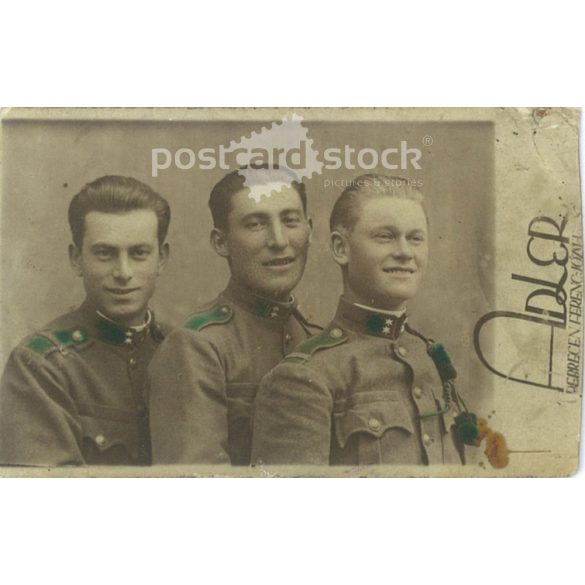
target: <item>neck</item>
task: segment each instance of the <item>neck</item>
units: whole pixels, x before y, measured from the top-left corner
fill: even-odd
[[[101,311],[96,309],[96,312],[103,318],[121,327],[126,328],[142,328],[146,326],[150,322],[151,318],[150,310],[146,309],[141,315],[126,319],[116,319],[109,316]]]
[[[235,286],[246,290],[254,295],[271,301],[283,303],[287,303],[293,301],[292,291],[286,291],[282,292],[278,291],[265,291],[253,289],[252,288],[233,277],[232,276],[232,281]]]
[[[390,299],[380,299],[359,294],[354,291],[347,284],[344,288],[344,298],[351,303],[380,311],[387,311],[401,313],[406,310],[406,303],[404,300]]]

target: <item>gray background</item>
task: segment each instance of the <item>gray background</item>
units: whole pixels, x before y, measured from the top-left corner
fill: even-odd
[[[1,228],[1,335],[0,364],[4,363],[11,347],[26,335],[79,304],[83,298],[82,281],[73,275],[66,255],[70,237],[66,216],[70,198],[86,183],[105,174],[130,175],[151,185],[169,200],[173,211],[170,229],[171,261],[159,281],[153,305],[159,319],[178,325],[196,305],[214,297],[225,285],[229,276],[226,263],[211,251],[207,238],[212,225],[207,203],[210,188],[228,171],[169,168],[154,179],[151,175],[151,148],[180,149],[225,146],[263,125],[257,122],[235,122],[3,121],[3,170]],[[307,181],[310,214],[314,221],[314,236],[305,277],[296,292],[305,314],[323,324],[333,316],[341,285],[339,270],[328,255],[328,216],[341,188],[325,187],[325,180],[354,178],[363,172],[379,172],[421,179],[428,202],[431,227],[430,263],[423,291],[409,304],[410,322],[420,331],[445,343],[457,366],[463,381],[489,382],[474,354],[471,337],[476,320],[487,311],[492,285],[482,281],[480,266],[487,263],[492,252],[494,189],[494,125],[482,122],[414,123],[378,122],[306,122],[313,145],[320,152],[329,147],[382,148],[399,146],[401,139],[422,150],[422,170],[394,171],[327,170]],[[432,136],[432,146],[423,146],[423,137]]]

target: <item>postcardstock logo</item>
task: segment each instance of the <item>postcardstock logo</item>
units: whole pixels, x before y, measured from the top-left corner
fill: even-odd
[[[238,141],[232,141],[225,152],[235,154],[237,163],[241,167],[238,172],[244,179],[244,184],[249,190],[249,197],[259,202],[263,195],[267,197],[285,187],[290,187],[293,182],[300,182],[322,172],[323,164],[318,158],[318,153],[313,147],[313,140],[309,137],[308,130],[302,123],[303,119],[300,115],[293,115],[273,124],[268,128],[264,127],[260,132],[252,132],[249,137],[243,137]],[[258,168],[267,163],[272,168],[267,172],[267,168]]]

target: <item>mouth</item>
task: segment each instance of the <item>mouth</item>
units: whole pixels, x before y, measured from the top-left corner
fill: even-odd
[[[288,256],[289,257],[275,258],[270,260],[262,263],[265,267],[284,267],[288,266],[294,262],[296,258]]]
[[[383,271],[394,276],[402,277],[406,277],[415,274],[416,270],[414,268],[406,267],[392,267],[386,268]]]
[[[106,288],[107,291],[111,294],[118,296],[125,296],[130,294],[140,289],[138,288],[130,288],[126,289],[114,288]]]

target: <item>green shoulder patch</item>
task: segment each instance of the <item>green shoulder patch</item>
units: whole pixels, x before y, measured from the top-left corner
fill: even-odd
[[[44,354],[53,349],[57,349],[57,347],[51,340],[45,337],[38,335],[32,338],[26,345],[27,348],[35,352],[35,353]]]
[[[27,343],[27,347],[36,353],[43,354],[57,350],[62,350],[73,345],[78,345],[85,342],[90,338],[86,330],[76,328],[69,330],[61,330],[48,332],[36,335]]]
[[[328,329],[300,344],[296,351],[289,354],[284,358],[284,362],[306,363],[314,353],[320,350],[334,347],[345,343],[348,339],[343,330],[337,327]]]
[[[233,310],[228,304],[220,304],[206,311],[194,314],[186,322],[185,327],[197,331],[202,329],[209,325],[216,324],[223,324],[228,322],[233,316]]]

